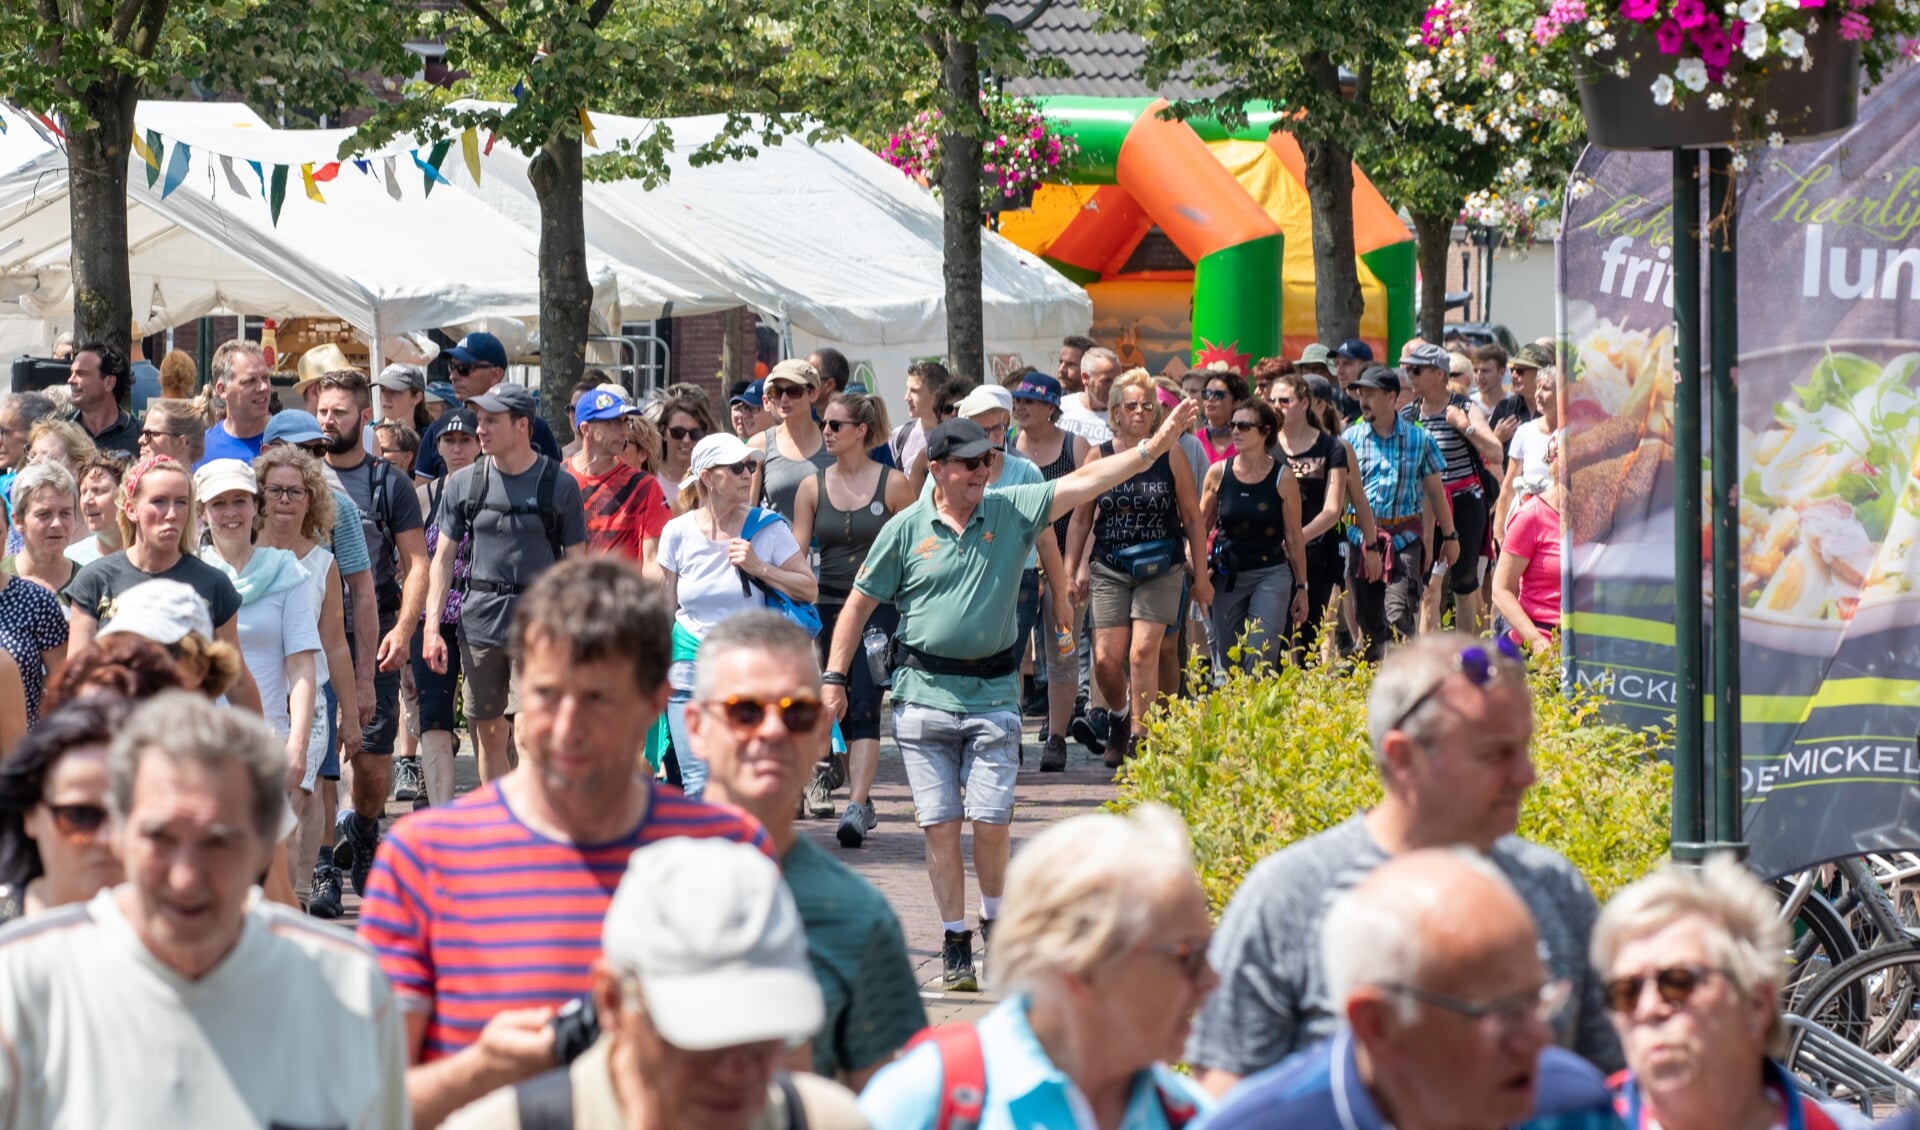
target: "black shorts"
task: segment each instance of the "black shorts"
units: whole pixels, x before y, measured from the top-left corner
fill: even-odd
[[[1448,574],[1450,591],[1457,595],[1477,592],[1481,586],[1480,568],[1489,518],[1487,500],[1477,486],[1452,495],[1450,501],[1459,553]]]

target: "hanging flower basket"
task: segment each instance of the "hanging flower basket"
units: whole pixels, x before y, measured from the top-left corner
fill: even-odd
[[[1648,92],[1670,91],[1675,59],[1645,37],[1634,37],[1616,51],[1599,53],[1577,85],[1590,141],[1605,148],[1631,150],[1718,147],[1765,140],[1773,144],[1838,135],[1851,127],[1856,120],[1862,57],[1861,41],[1843,37],[1840,20],[1821,20],[1804,39],[1804,52],[1798,59],[1773,57],[1758,63],[1734,56],[1724,85],[1740,92],[1738,96],[1691,96],[1683,102],[1655,105]]]
[[[1054,131],[1033,100],[983,90],[980,103],[986,131],[981,140],[980,198],[984,214],[991,215],[1030,208],[1036,187],[1047,182],[1063,182],[1079,147],[1071,136]],[[882,156],[908,176],[920,179],[939,192],[940,140],[946,126],[938,109],[919,112],[908,126],[890,136],[880,151]]]

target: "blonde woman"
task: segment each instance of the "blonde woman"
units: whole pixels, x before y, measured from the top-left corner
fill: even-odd
[[[77,478],[79,467],[97,457],[98,449],[92,439],[79,425],[67,420],[50,417],[35,423],[29,432],[28,462],[57,462]]]
[[[140,437],[141,455],[163,454],[189,467],[198,463],[204,453],[205,429],[201,412],[191,400],[163,400],[151,403],[142,422]]]
[[[1094,675],[1104,701],[1128,705],[1111,713],[1104,763],[1118,769],[1144,736],[1146,713],[1160,693],[1160,651],[1169,628],[1179,625],[1182,586],[1189,569],[1192,575],[1191,600],[1204,609],[1214,596],[1206,569],[1207,551],[1192,463],[1183,455],[1169,452],[1154,460],[1148,467],[1079,508],[1070,526],[1068,560],[1074,563],[1076,602],[1091,602],[1094,637]],[[1153,376],[1136,368],[1116,379],[1109,394],[1109,418],[1114,437],[1091,451],[1088,463],[1143,447],[1160,425],[1164,412]]]

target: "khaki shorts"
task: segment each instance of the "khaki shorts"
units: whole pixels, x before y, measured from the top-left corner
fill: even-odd
[[[1179,567],[1152,579],[1138,579],[1095,560],[1091,565],[1090,597],[1092,624],[1095,629],[1129,627],[1135,620],[1171,625],[1179,624],[1185,571]]]
[[[461,671],[464,683],[463,700],[468,721],[487,721],[518,713],[517,681],[514,676],[508,647],[470,644],[463,634],[459,642],[461,653]]]

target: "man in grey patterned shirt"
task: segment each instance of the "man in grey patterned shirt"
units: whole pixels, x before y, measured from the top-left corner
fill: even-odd
[[[1610,1073],[1624,1064],[1602,1004],[1600,981],[1587,960],[1588,940],[1598,907],[1582,875],[1558,853],[1514,837],[1522,798],[1535,779],[1529,748],[1533,726],[1529,694],[1521,667],[1487,641],[1446,633],[1416,638],[1392,652],[1380,667],[1368,701],[1370,739],[1386,795],[1379,805],[1263,860],[1250,872],[1221,919],[1210,957],[1223,982],[1198,1015],[1186,1054],[1203,1086],[1215,1094],[1332,1034],[1340,1019],[1328,995],[1318,951],[1319,926],[1332,896],[1354,886],[1388,858],[1418,848],[1464,845],[1483,851],[1513,884],[1537,921],[1544,958],[1554,976],[1571,979],[1575,993],[1555,1024],[1555,1040]]]

